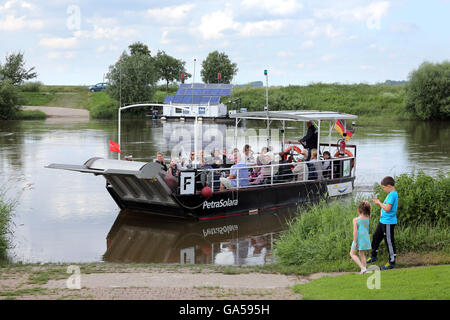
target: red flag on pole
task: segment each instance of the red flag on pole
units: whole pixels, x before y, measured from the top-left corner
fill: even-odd
[[[119,144],[111,140],[109,140],[110,147],[110,151],[112,151],[116,152],[121,153],[120,147]]]

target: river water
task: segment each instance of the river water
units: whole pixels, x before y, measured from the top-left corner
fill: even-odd
[[[235,217],[207,222],[191,222],[169,221],[140,213],[120,211],[106,190],[104,178],[100,176],[43,168],[51,163],[82,164],[91,157],[117,158],[117,154],[109,152],[109,139],[117,141],[117,123],[113,121],[66,120],[50,118],[44,121],[0,121],[0,183],[9,198],[17,201],[14,219],[13,247],[9,253],[14,261],[31,262],[94,262],[103,261],[171,263],[203,263],[257,265],[268,263],[274,258],[270,255],[274,239],[287,227],[287,223],[296,212],[295,208],[244,217]],[[423,169],[427,174],[436,175],[439,171],[448,172],[450,168],[450,126],[448,122],[390,122],[368,127],[356,127],[356,132],[349,142],[357,145],[356,186],[359,192],[370,192],[374,183],[378,182],[386,175],[397,175],[417,169]],[[168,155],[174,146],[180,145],[180,137],[193,137],[193,123],[165,122],[146,120],[124,120],[122,124],[121,144],[124,155],[132,155],[134,160],[151,161],[159,150]],[[234,131],[234,125],[205,123],[200,144],[205,148],[228,130]],[[303,126],[286,128],[286,139],[296,139],[302,136]],[[248,122],[237,133],[241,137],[246,133],[265,127],[258,123]],[[328,128],[323,128],[321,141],[328,142]],[[333,132],[332,144],[339,138]]]

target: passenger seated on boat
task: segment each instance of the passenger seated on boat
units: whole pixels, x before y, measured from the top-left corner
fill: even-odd
[[[220,168],[222,165],[223,159],[218,149],[216,149],[212,151],[211,154],[210,165],[211,163],[212,168]]]
[[[305,162],[307,157],[308,152],[304,149],[299,156],[298,161],[292,170],[296,181],[304,181],[308,180],[308,168]]]
[[[160,164],[161,165],[163,170],[167,172],[168,169],[166,163],[165,165],[164,156],[161,152],[157,152],[157,158],[156,162]]]
[[[168,173],[174,177],[178,177],[178,174],[179,170],[177,165],[177,161],[176,159],[172,159],[168,168]]]
[[[280,152],[279,155],[280,159],[278,168],[278,172],[277,176],[274,177],[274,180],[278,182],[284,182],[292,180],[293,176],[292,170],[291,169],[290,162],[286,159],[285,159],[287,155],[285,152]]]
[[[263,168],[259,167],[263,164],[259,161],[259,157],[258,159],[257,157],[256,166],[253,170],[250,176],[250,184],[254,185],[258,184],[262,184],[267,176],[267,175],[264,174]],[[270,171],[269,174],[270,176]]]
[[[322,162],[322,173],[324,178],[326,179],[330,179],[331,177],[331,155],[329,151],[324,151],[323,156],[324,160]]]
[[[320,161],[318,161],[317,156],[317,149],[312,149],[311,152],[311,158],[309,162],[307,163],[309,172],[308,175],[308,180],[315,180],[319,179],[319,180],[323,179],[322,173],[322,169]]]
[[[253,151],[252,153],[250,145],[246,144],[243,149],[245,163],[248,165],[254,165],[256,162],[253,156]]]
[[[234,160],[235,164],[231,168],[229,177],[220,177],[220,190],[223,191],[226,189],[232,189],[237,187],[237,177],[239,174],[239,187],[245,187],[249,185],[249,174],[247,165],[243,162],[239,153],[235,151],[234,156]]]

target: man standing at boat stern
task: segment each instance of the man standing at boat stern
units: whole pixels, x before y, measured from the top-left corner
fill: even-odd
[[[307,129],[307,134],[302,138],[298,140],[308,151],[308,155],[306,161],[310,161],[312,149],[317,149],[318,137],[318,133],[316,128],[313,124],[312,121],[307,121],[308,131]]]
[[[387,270],[395,267],[396,257],[396,249],[394,235],[394,229],[397,223],[398,194],[394,186],[396,181],[392,177],[388,176],[382,179],[381,184],[382,188],[388,194],[383,203],[377,199],[372,199],[373,203],[381,207],[381,214],[379,222],[373,235],[372,246],[372,252],[371,256],[367,261],[367,263],[372,263],[378,260],[377,255],[379,246],[382,240],[385,241],[389,255],[389,260],[385,265],[381,267],[381,270]]]

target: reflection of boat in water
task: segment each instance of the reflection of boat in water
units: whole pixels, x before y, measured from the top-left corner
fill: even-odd
[[[107,249],[103,257],[106,262],[163,263],[238,265],[260,265],[271,262],[271,254],[273,243],[279,233],[287,228],[287,221],[291,220],[297,213],[297,208],[293,207],[261,213],[256,216],[243,216],[227,219],[203,221],[199,222],[176,219],[172,220],[154,215],[143,215],[138,212],[122,210],[116,219],[107,237]]]
[[[47,167],[103,175],[107,182],[106,188],[121,209],[131,209],[168,216],[187,218],[192,217],[203,220],[258,213],[265,210],[317,201],[321,198],[342,195],[352,193],[355,176],[356,145],[345,145],[345,141],[341,141],[344,149],[348,147],[352,148],[351,156],[332,158],[328,160],[328,169],[321,169],[322,162],[327,162],[322,159],[301,162],[277,161],[272,158],[268,164],[252,164],[243,169],[234,170],[234,176],[232,183],[225,178],[233,171],[223,163],[217,167],[202,167],[197,159],[198,149],[196,143],[198,135],[196,120],[194,128],[194,148],[195,164],[193,169],[181,170],[177,178],[167,174],[158,163],[91,158],[83,165],[52,164]],[[339,119],[344,121],[358,118],[355,116],[336,112],[318,111],[270,111],[238,113],[230,116],[236,120],[235,129],[235,141],[237,137],[237,128],[240,120],[262,120],[267,122],[267,132],[272,121],[282,122],[282,133],[283,137],[278,146],[270,144],[267,138],[267,147],[290,151],[289,158],[294,158],[292,142],[285,142],[284,135],[286,122],[314,122],[318,130],[317,148],[319,156],[327,151],[334,156],[335,147],[341,148],[341,144],[331,144],[331,131]],[[321,123],[328,124],[329,136],[328,143],[320,143]],[[249,173],[265,171],[262,180],[253,184],[249,182]],[[295,174],[293,169],[299,165],[307,168],[310,174],[315,171],[315,175]],[[223,188],[222,178],[231,183],[229,187]],[[208,192],[202,192],[209,187]]]

